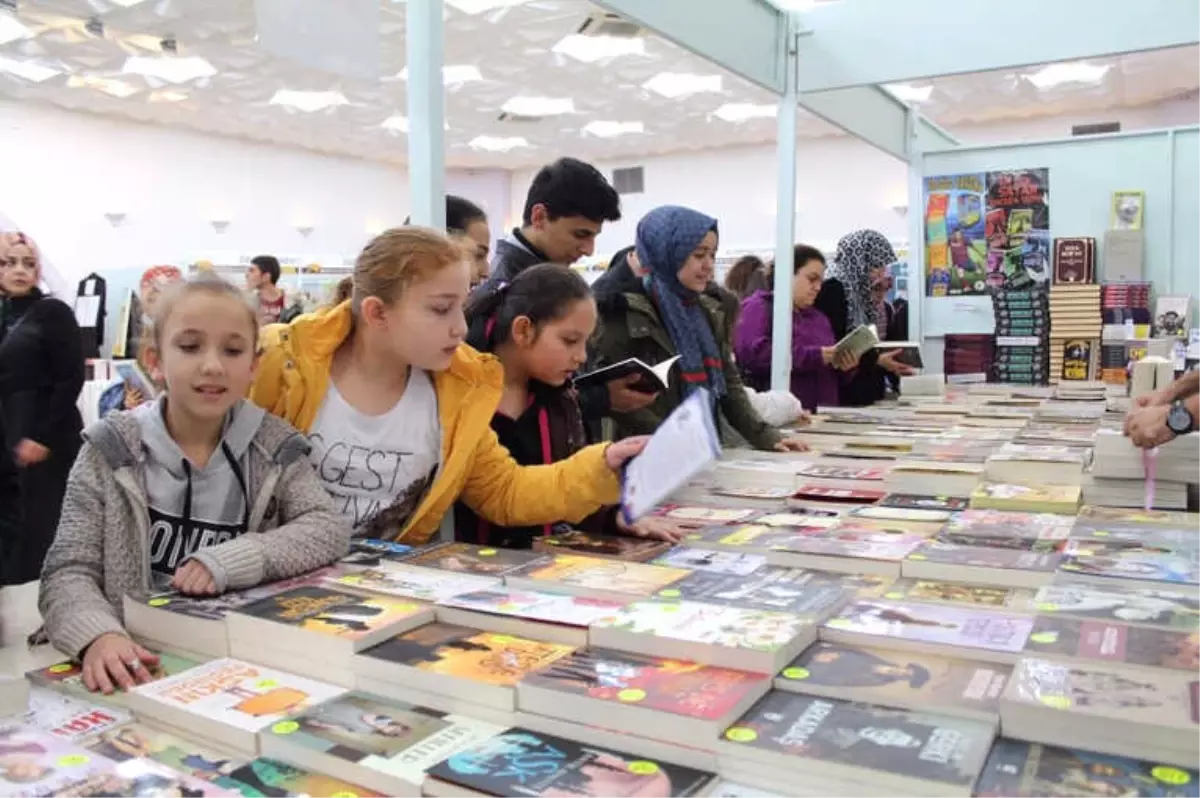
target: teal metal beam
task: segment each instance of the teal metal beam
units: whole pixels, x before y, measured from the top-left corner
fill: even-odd
[[[410,215],[412,223],[441,229],[445,227],[444,181],[445,177],[443,69],[444,53],[443,0],[408,0],[406,12],[406,34],[408,75],[407,96],[409,122],[408,143],[408,167],[410,186]]]
[[[809,34],[799,41],[800,93],[821,92],[948,75],[1027,67],[1034,65],[1190,45],[1200,42],[1200,4],[1193,0],[1140,0],[1133,5],[1126,0],[1011,0],[989,8],[955,0],[855,0],[851,2],[828,3],[799,15]]]

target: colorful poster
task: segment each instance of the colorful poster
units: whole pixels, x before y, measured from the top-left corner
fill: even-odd
[[[989,288],[1005,286],[1017,288],[1048,279],[1051,267],[1051,240],[1049,222],[1049,184],[1047,168],[926,177],[924,187],[926,294],[932,297],[987,294]]]

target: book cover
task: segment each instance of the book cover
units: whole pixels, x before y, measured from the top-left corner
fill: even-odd
[[[354,573],[335,575],[327,579],[325,583],[335,588],[341,587],[373,592],[401,598],[433,603],[437,603],[461,593],[487,589],[497,586],[501,581],[493,577],[484,577],[398,563],[380,569],[370,568]]]
[[[789,613],[680,601],[639,601],[630,604],[612,615],[598,620],[593,626],[619,629],[630,633],[763,652],[775,652],[786,646],[811,625],[811,621]]]
[[[938,534],[936,542],[943,545],[990,550],[1006,550],[1027,553],[1050,554],[1057,553],[1063,544],[1063,540],[1033,539],[1028,537],[1000,535],[991,536],[978,534],[944,531]]]
[[[882,778],[888,774],[952,785],[968,793],[985,760],[994,732],[992,724],[919,712],[887,709],[872,705],[805,696],[785,691],[772,691],[724,733],[725,741],[791,757],[820,760],[850,767],[879,771]]]
[[[523,683],[532,686],[704,720],[717,720],[726,716],[752,695],[761,694],[769,688],[771,676],[681,661],[599,649],[587,649],[573,654],[526,678]]]
[[[467,717],[414,706],[359,692],[354,692],[311,708],[272,725],[267,733],[273,737],[304,749],[326,754],[421,785],[426,770],[450,755],[505,731],[504,727]]]
[[[1060,569],[1067,574],[1111,579],[1117,586],[1126,580],[1161,583],[1163,587],[1194,587],[1200,580],[1200,565],[1193,552],[1177,552],[1168,546],[1132,543],[1127,547],[1114,546],[1102,547],[1090,542],[1072,541],[1064,550]]]
[[[976,545],[962,545],[936,540],[925,542],[920,549],[909,555],[908,560],[935,563],[1007,570],[1016,570],[1049,573],[1055,571],[1060,558],[1050,545],[1051,552],[1030,551],[1004,547],[988,547]]]
[[[367,538],[355,538],[351,540],[349,553],[339,560],[339,564],[366,567],[377,567],[384,562],[401,562],[413,551],[412,547],[391,541]]]
[[[953,706],[972,711],[998,715],[1000,698],[1012,667],[930,655],[826,642],[820,642],[810,647],[779,675],[787,682],[795,684],[796,692],[808,693],[808,687],[839,690],[838,698],[883,706],[901,706],[925,705],[942,707]]]
[[[1110,798],[1114,796],[1140,796],[1144,798],[1194,798],[1200,794],[1200,775],[1196,771],[1079,750],[998,738],[993,747],[973,793],[980,798],[1040,798],[1044,796],[1085,796],[1089,798]]]
[[[641,562],[651,560],[668,550],[671,545],[665,541],[627,536],[595,534],[576,530],[572,530],[559,534],[535,538],[533,544],[534,551],[553,552],[563,552]]]
[[[561,554],[544,561],[533,563],[511,574],[545,584],[547,590],[562,586],[571,586],[587,589],[597,589],[634,596],[650,596],[688,574],[688,570],[684,569],[566,554]]]
[[[857,508],[850,511],[848,515],[856,519],[869,519],[885,521],[893,521],[914,522],[923,524],[935,524],[944,522],[951,517],[952,512],[948,510],[900,507],[894,506],[871,505]]]
[[[878,506],[899,508],[914,509],[957,511],[966,510],[968,506],[968,500],[960,497],[942,496],[921,494],[890,493],[881,500]]]
[[[715,495],[756,500],[766,500],[785,499],[791,495],[791,489],[779,486],[744,486],[715,484],[710,488],[710,492]]]
[[[1074,513],[1079,503],[1081,490],[1078,486],[1058,486],[1052,485],[1034,486],[984,482],[975,487],[971,495],[971,508],[988,509],[1008,509],[1021,511],[1046,512],[1045,508]]]
[[[765,556],[758,554],[677,546],[654,560],[653,564],[669,567],[705,571],[713,573],[741,576],[748,576],[765,566]]]
[[[30,688],[28,710],[21,720],[24,725],[50,734],[59,739],[70,742],[77,742],[130,722],[133,716],[126,710],[116,706],[99,704],[92,701],[78,699],[45,687],[35,685]]]
[[[793,498],[797,499],[823,502],[864,504],[875,503],[885,496],[886,492],[878,490],[837,488],[823,486],[811,483],[803,483],[793,492]]]
[[[1184,631],[1193,631],[1200,627],[1200,596],[1182,592],[1151,590],[1122,590],[1090,587],[1083,585],[1062,584],[1043,587],[1036,594],[1034,600],[1037,611],[1042,614],[1070,616],[1122,623],[1157,626]]]
[[[1018,612],[1028,610],[1034,594],[1026,589],[984,586],[957,582],[909,578],[902,578],[888,588],[883,597],[890,600],[945,603],[1006,609]]]
[[[813,617],[823,617],[840,604],[855,594],[848,582],[828,573],[770,566],[766,566],[749,575],[743,575],[705,571],[697,571],[657,594],[660,598],[793,613]],[[873,589],[878,590],[878,581],[872,584]]]
[[[831,534],[850,531],[868,532],[878,532],[896,536],[909,536],[927,539],[937,533],[941,525],[940,521],[923,518],[924,513],[939,513],[943,511],[911,510],[900,508],[881,508],[874,506],[859,508],[867,513],[852,512],[850,519],[840,524]],[[873,511],[885,511],[885,517],[878,517]],[[906,518],[888,517],[891,513],[907,516]]]
[[[916,549],[925,539],[919,536],[887,533],[872,529],[841,526],[818,537],[795,536],[772,548],[777,551],[792,553],[890,561],[899,561]]]
[[[235,612],[346,640],[358,640],[425,611],[426,607],[411,601],[404,601],[382,596],[362,597],[318,586],[307,586],[292,589],[239,608]]]
[[[655,510],[651,515],[664,518],[684,526],[701,527],[711,525],[724,525],[740,523],[756,515],[758,511],[748,508],[720,507],[684,504],[664,504]]]
[[[383,660],[431,672],[499,686],[513,686],[525,676],[570,654],[574,649],[570,646],[542,642],[441,623],[433,623],[392,638],[365,651],[361,655]]]
[[[361,798],[380,798],[381,794],[344,781],[266,758],[258,758],[233,770],[229,776],[246,787],[242,793],[248,797],[269,796],[337,796]]]
[[[1071,533],[1074,517],[1047,513],[1010,512],[985,509],[968,509],[954,515],[946,524],[944,532],[961,538],[976,537],[993,540],[1010,539],[1022,539],[1063,542]]]
[[[812,478],[857,481],[878,481],[883,479],[886,473],[885,469],[871,468],[854,468],[842,466],[813,464],[808,464],[797,469],[795,473],[800,476]]]
[[[1079,284],[1095,283],[1095,265],[1094,260],[1095,240],[1088,238],[1054,238],[1053,283],[1058,284],[1081,283]]]
[[[845,607],[839,614],[824,624],[831,629],[869,636],[885,647],[889,639],[985,650],[1005,654],[1015,654],[1022,651],[1033,627],[1033,618],[985,610],[936,604],[869,600],[858,600]]]
[[[758,515],[751,519],[751,524],[774,527],[797,528],[826,528],[834,524],[825,519],[835,519],[841,515],[837,510],[815,507],[793,507],[787,512],[769,512]],[[789,489],[788,496],[792,495]]]
[[[1200,523],[1200,515],[1186,512],[1105,507],[1088,504],[1079,509],[1078,518],[1082,520],[1090,520],[1108,523],[1124,523],[1154,525],[1177,526],[1184,528],[1195,529]]]
[[[109,695],[89,691],[83,683],[81,663],[66,660],[29,672],[25,675],[31,682],[56,689],[85,701],[123,706],[126,693],[120,689]],[[158,664],[147,669],[148,674],[155,680],[182,672],[198,664],[197,661],[165,652],[154,651],[159,658]]]
[[[433,568],[456,573],[474,574],[483,576],[502,577],[522,567],[548,560],[549,556],[543,553],[524,550],[502,549],[464,543],[446,542],[415,550],[405,561],[409,565]]]
[[[86,743],[85,747],[98,755],[116,762],[131,760],[153,760],[171,769],[234,792],[243,792],[246,786],[232,778],[229,774],[246,763],[212,751],[170,734],[139,723],[135,723],[100,734]],[[121,794],[137,795],[136,791]]]
[[[686,546],[718,545],[725,547],[743,547],[749,551],[763,551],[773,548],[802,535],[823,535],[824,531],[837,524],[839,519],[814,517],[819,525],[800,527],[773,527],[755,524],[736,526],[726,526],[708,527],[685,535],[683,541]]]
[[[713,774],[642,757],[584,745],[576,742],[519,728],[513,729],[455,753],[429,770],[429,776],[485,795],[498,796],[637,796],[641,798],[669,798],[695,795],[710,785],[715,778]]]
[[[209,597],[198,597],[186,596],[172,591],[162,592],[135,597],[139,601],[162,611],[200,620],[222,621],[228,612],[295,587],[320,584],[325,578],[341,572],[335,567],[326,567],[292,578],[269,583],[242,591]]]
[[[1098,620],[1075,619],[1053,615],[1039,615],[1025,646],[1026,656],[1054,656],[1096,662],[1145,666],[1190,671],[1194,672],[1200,664],[1200,632],[1186,632],[1134,626]]]
[[[0,728],[0,794],[7,796],[46,796],[83,782],[90,778],[113,770],[116,764],[51,734],[24,727]],[[123,795],[127,793],[119,792],[113,795]]]
[[[129,759],[113,766],[110,770],[94,773],[82,780],[49,795],[56,796],[187,796],[191,798],[203,798],[207,796],[237,796],[241,793],[233,788],[220,785],[210,780],[179,772],[153,759]]]
[[[273,722],[313,704],[341,695],[344,689],[292,674],[228,658],[202,664],[180,674],[136,687],[133,692],[150,702],[195,714],[245,731],[256,732]]]
[[[443,606],[498,615],[504,615],[542,622],[587,628],[595,619],[609,614],[623,606],[621,602],[534,591],[522,591],[499,588],[465,593],[445,599],[441,602]]]

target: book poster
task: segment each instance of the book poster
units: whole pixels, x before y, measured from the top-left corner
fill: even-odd
[[[924,183],[926,293],[932,297],[960,296],[986,294],[990,288],[1008,287],[1017,288],[1048,280],[1053,252],[1049,224],[1049,169],[1039,168],[926,177]]]

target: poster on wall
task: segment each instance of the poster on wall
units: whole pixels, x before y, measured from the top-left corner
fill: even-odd
[[[1052,242],[1049,225],[1049,169],[1039,168],[929,177],[925,179],[926,294],[932,297],[980,295],[995,287],[1019,288],[1037,282],[1045,282],[1050,274]]]

